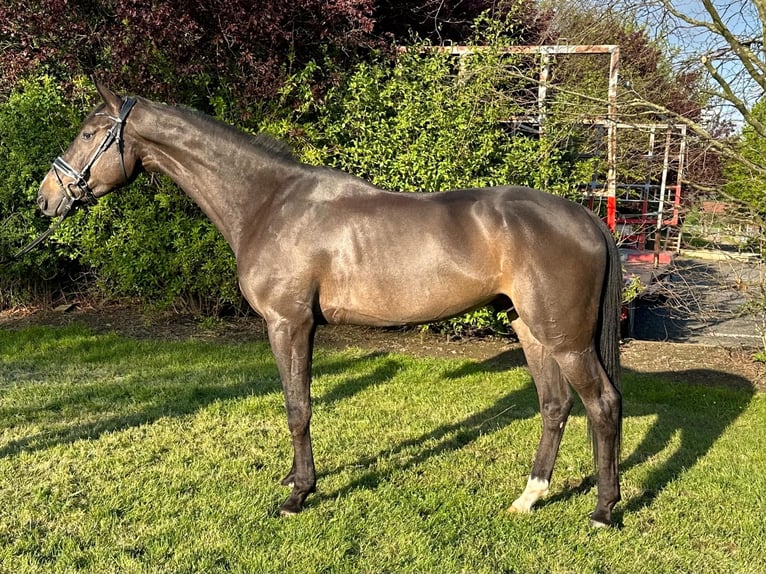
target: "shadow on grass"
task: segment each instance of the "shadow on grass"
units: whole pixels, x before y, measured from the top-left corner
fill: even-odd
[[[306,501],[308,507],[326,500],[331,500],[361,488],[374,488],[397,472],[415,467],[431,458],[445,453],[459,450],[475,441],[480,437],[500,431],[515,421],[531,418],[537,412],[538,402],[535,389],[531,379],[528,384],[498,399],[490,406],[460,421],[439,427],[431,431],[401,442],[393,448],[387,448],[374,455],[365,457],[344,466],[320,472],[319,479],[335,474],[349,467],[369,467],[383,459],[394,460],[403,452],[412,451],[404,461],[389,465],[385,471],[368,470],[356,479],[344,486],[331,492],[321,492]],[[482,363],[469,362],[446,374],[447,378],[456,379],[482,373],[505,371],[525,364],[521,349],[511,349]],[[534,454],[530,452],[530,465]]]
[[[709,370],[693,370],[645,374],[623,369],[624,426],[628,430],[633,418],[652,417],[651,425],[637,446],[623,455],[620,466],[622,472],[646,466],[646,471],[638,492],[622,501],[615,510],[614,519],[619,524],[624,513],[631,513],[651,505],[664,488],[694,466],[704,456],[723,433],[747,408],[755,392],[750,382],[740,376]],[[493,405],[458,422],[442,426],[371,456],[363,458],[348,466],[370,466],[382,459],[395,460],[396,456],[407,450],[414,451],[405,461],[387,465],[386,471],[378,472],[369,470],[337,491],[318,495],[309,505],[325,499],[333,499],[360,488],[373,488],[397,472],[417,465],[433,457],[462,448],[484,435],[499,431],[515,421],[529,417],[530,408],[537,415],[537,395],[532,383],[497,400]],[[446,376],[460,377],[483,372],[503,372],[524,364],[522,351],[513,349],[481,363],[468,363]],[[553,504],[590,491],[596,484],[595,475],[586,476],[577,484],[567,486],[539,502],[538,506]],[[673,440],[681,440],[678,446],[670,455],[662,454]],[[530,469],[535,452],[529,452]],[[325,475],[336,473],[343,469],[328,470]],[[698,381],[708,381],[701,386]]]
[[[383,384],[394,377],[403,367],[400,361],[390,354],[382,352],[372,352],[355,359],[329,362],[323,361],[313,366],[313,377],[337,374],[357,370],[357,364],[383,360],[382,364],[376,366],[371,372],[357,376],[348,376],[340,383],[334,386],[327,392],[313,398],[312,403],[317,404],[331,404],[353,396],[367,389]]]
[[[6,395],[18,387],[26,392],[0,408],[0,430],[29,422],[48,430],[15,439],[0,446],[0,456],[10,456],[22,450],[33,451],[149,423],[163,417],[189,415],[212,403],[282,391],[270,351],[265,343],[230,345],[196,342],[158,344],[104,336],[95,337],[78,329],[32,329],[10,334],[0,332],[4,360],[0,366],[0,390]],[[625,429],[629,429],[632,418],[652,418],[651,427],[621,461],[622,472],[642,468],[646,471],[638,492],[617,506],[615,518],[651,505],[664,488],[697,463],[749,404],[755,391],[746,379],[713,371],[690,371],[644,374],[623,370]],[[373,488],[399,470],[410,468],[446,452],[457,451],[486,434],[497,432],[515,422],[537,415],[537,395],[531,383],[500,398],[489,407],[458,422],[444,425],[353,463],[352,467],[371,466],[382,459],[391,462],[385,471],[369,470],[335,492],[320,494],[309,499],[310,506],[361,488]],[[350,375],[316,399],[321,405],[343,400],[392,378],[403,366],[396,357],[387,353],[370,353],[359,357],[317,360],[315,374],[328,375],[358,372],[360,364],[377,363],[363,375]],[[482,363],[466,363],[444,376],[452,379],[487,372],[503,372],[524,364],[522,353],[514,348]],[[553,504],[592,489],[594,477],[585,477],[580,484],[563,488],[539,504]],[[660,456],[674,440],[680,444],[671,454]],[[708,379],[709,385],[678,384]],[[319,477],[339,473],[342,467],[323,472]],[[406,459],[397,461],[398,454],[408,452]],[[76,421],[84,412],[87,422]],[[529,452],[530,468],[535,453]],[[179,358],[179,347],[186,353]]]
[[[431,458],[445,453],[459,450],[483,436],[502,430],[513,422],[525,418],[537,401],[534,387],[530,381],[528,385],[499,399],[491,406],[455,423],[441,426],[429,432],[402,442],[392,448],[387,448],[374,455],[365,457],[347,465],[319,473],[319,478],[337,473],[348,467],[369,467],[383,459],[394,459],[403,452],[411,450],[414,452],[404,462],[392,465],[385,471],[379,472],[370,470],[340,489],[330,493],[321,493],[314,498],[307,501],[309,505],[325,499],[333,499],[358,489],[375,487],[396,472],[415,467]],[[434,446],[424,447],[423,445],[435,442]]]
[[[644,466],[647,471],[641,485],[641,492],[624,500],[617,510],[617,519],[624,512],[631,513],[651,505],[664,488],[694,466],[747,408],[756,392],[749,381],[736,375],[704,369],[692,369],[678,372],[666,372],[647,374],[625,371],[624,396],[626,426],[633,417],[653,417],[653,422],[637,446],[623,456],[620,468],[625,471]],[[680,443],[665,461],[657,464],[652,461],[677,437]],[[716,381],[715,385],[688,384],[700,380]]]
[[[273,358],[267,342],[223,345],[206,342],[174,342],[158,344],[152,341],[137,341],[109,335],[94,335],[78,326],[57,329],[35,328],[0,334],[2,348],[0,368],[0,391],[6,398],[5,405],[0,407],[0,431],[22,424],[32,424],[44,430],[0,444],[0,458],[23,451],[31,452],[84,439],[96,439],[103,434],[151,423],[163,417],[178,417],[192,414],[212,403],[274,393],[281,395],[281,385]],[[332,403],[390,379],[401,367],[392,356],[367,374],[347,378],[316,402]],[[356,371],[355,365],[382,358],[380,353],[371,353],[354,359],[322,360],[315,366],[315,373],[327,375]],[[9,400],[9,392],[17,395]]]

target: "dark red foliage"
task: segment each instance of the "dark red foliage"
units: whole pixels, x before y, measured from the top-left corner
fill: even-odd
[[[189,0],[32,0],[21,7],[15,0],[0,0],[0,43],[4,48],[0,57],[2,90],[6,91],[21,76],[42,64],[62,77],[97,70],[100,75],[121,88],[167,98],[173,95],[186,98],[190,95],[184,88],[204,81],[211,91],[222,85],[239,96],[252,100],[272,95],[289,62],[298,65],[325,52],[330,56],[340,57],[354,50],[374,45],[373,0],[295,0],[291,1],[211,0],[204,2]]]
[[[0,0],[0,93],[7,93],[21,76],[43,65],[61,79],[96,71],[101,78],[120,89],[206,108],[210,95],[222,89],[240,103],[240,112],[246,115],[249,105],[274,95],[286,73],[313,59],[321,62],[328,57],[341,66],[372,47],[385,48],[395,42],[407,43],[412,32],[435,41],[466,42],[472,34],[472,22],[482,12],[494,9],[498,17],[504,15],[492,0],[413,0],[402,2],[387,0],[102,0],[30,0],[22,4],[15,0]],[[545,36],[546,18],[541,18],[534,0],[524,0],[520,3],[505,3],[517,13],[525,13],[518,33],[527,41],[536,42]]]
[[[501,20],[509,16],[516,23],[514,30],[516,43],[541,44],[549,40],[551,13],[540,9],[537,0],[520,0],[516,2],[495,2],[484,0],[413,0],[402,2],[390,0],[381,0],[377,3],[376,18],[376,29],[393,37],[406,41],[413,32],[420,38],[431,40],[434,44],[466,42],[474,33],[473,25],[477,17],[486,12],[493,17]]]

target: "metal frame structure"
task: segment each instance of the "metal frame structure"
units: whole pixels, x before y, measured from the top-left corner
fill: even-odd
[[[612,231],[616,230],[617,221],[616,188],[617,124],[617,91],[620,51],[618,45],[565,45],[513,46],[502,49],[502,53],[515,54],[541,55],[540,73],[538,83],[537,122],[543,131],[547,112],[546,104],[548,88],[550,84],[551,68],[551,56],[558,55],[604,54],[609,56],[609,75],[607,97],[607,107],[604,121],[607,127],[607,163],[608,167],[607,182],[607,224]],[[439,51],[451,55],[463,57],[491,49],[486,47],[456,45],[435,48]]]
[[[601,54],[609,56],[609,64],[606,106],[603,116],[585,123],[606,131],[607,144],[605,185],[593,185],[600,180],[597,175],[585,188],[586,197],[592,207],[596,198],[606,198],[606,223],[614,233],[637,225],[640,230],[632,243],[642,252],[645,248],[648,235],[654,230],[653,262],[656,267],[659,263],[662,230],[680,225],[681,188],[686,152],[686,126],[665,123],[647,124],[628,124],[618,122],[617,91],[619,72],[620,50],[618,45],[561,45],[513,46],[502,49],[504,54],[540,55],[536,115],[523,120],[537,125],[538,133],[544,134],[547,111],[547,99],[551,76],[552,57],[556,55],[572,55]],[[665,133],[662,170],[658,181],[653,181],[650,170],[644,182],[618,182],[618,134],[619,130],[633,130],[648,133],[649,141],[646,158],[649,164],[657,157],[658,139],[661,133]],[[433,48],[439,52],[461,57],[488,51],[489,47],[456,45]],[[669,183],[668,179],[671,167],[675,170],[675,183]],[[640,198],[632,197],[630,192],[639,192]],[[638,205],[640,209],[637,214],[632,208]],[[620,213],[623,208],[627,213]]]
[[[646,153],[640,157],[645,164],[645,181],[623,181],[615,184],[615,202],[618,208],[615,218],[617,229],[625,244],[634,245],[638,251],[645,251],[648,236],[653,236],[654,262],[659,258],[663,232],[679,226],[681,222],[682,184],[685,166],[687,126],[665,123],[641,124],[616,123],[616,131],[625,130],[644,135],[646,139]],[[592,206],[596,197],[609,196],[608,186],[601,183],[595,172],[586,192]],[[592,123],[599,129],[604,130],[604,123],[597,121]],[[621,164],[621,157],[618,152],[614,161],[615,165]],[[678,251],[680,246],[676,245],[673,250]]]

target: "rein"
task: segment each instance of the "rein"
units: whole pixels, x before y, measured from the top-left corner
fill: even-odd
[[[53,225],[52,225],[38,237],[16,253],[9,259],[3,262],[4,266],[20,258],[30,252],[55,232],[64,220],[70,213],[74,202],[70,202],[65,211]]]
[[[52,169],[56,177],[59,187],[64,195],[62,202],[66,202],[63,211],[58,220],[34,240],[16,253],[9,259],[1,263],[3,267],[25,255],[31,251],[50,236],[72,212],[77,203],[81,202],[87,205],[96,205],[97,199],[88,183],[91,168],[100,157],[113,143],[117,144],[122,171],[126,182],[129,178],[125,169],[124,156],[124,145],[123,134],[125,121],[136,103],[136,98],[128,97],[123,101],[118,117],[103,113],[99,113],[95,115],[108,117],[113,123],[105,135],[104,139],[87,162],[79,171],[71,166],[62,156],[56,157],[52,165]],[[61,175],[71,178],[71,182],[64,186]]]

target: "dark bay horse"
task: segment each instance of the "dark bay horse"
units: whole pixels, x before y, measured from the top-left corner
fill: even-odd
[[[618,251],[608,230],[591,211],[565,199],[523,187],[459,190],[446,193],[399,193],[384,191],[367,182],[337,170],[300,164],[284,146],[266,138],[247,135],[195,111],[155,103],[141,98],[122,98],[97,83],[103,102],[85,121],[76,139],[43,180],[37,201],[46,216],[62,215],[79,202],[90,202],[130,182],[143,170],[168,174],[199,206],[223,234],[236,256],[240,287],[249,304],[264,318],[281,377],[294,453],[292,467],[282,483],[293,488],[280,510],[283,515],[298,513],[316,484],[310,429],[311,408],[310,387],[313,338],[318,323],[349,323],[377,326],[414,324],[444,319],[491,303],[505,305],[521,343],[537,388],[542,416],[542,435],[526,488],[509,510],[526,513],[547,492],[563,431],[573,402],[570,386],[582,398],[593,437],[598,476],[598,501],[591,518],[596,525],[610,525],[612,509],[620,498],[618,468],[621,422],[618,335],[622,277]]]

